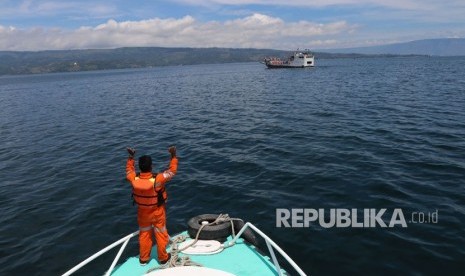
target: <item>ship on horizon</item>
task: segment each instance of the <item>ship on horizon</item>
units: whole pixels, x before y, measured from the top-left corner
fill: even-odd
[[[315,63],[314,62],[314,56],[309,50],[301,51],[297,50],[286,60],[282,60],[281,58],[275,57],[268,57],[264,59],[264,64],[269,68],[297,68],[314,67]]]

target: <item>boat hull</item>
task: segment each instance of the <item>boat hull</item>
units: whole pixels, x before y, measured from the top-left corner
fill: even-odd
[[[297,66],[289,65],[278,65],[268,64],[264,64],[269,68],[273,69],[284,68],[301,68],[314,67],[313,65],[311,66],[307,66],[301,65]]]
[[[235,245],[225,249],[220,253],[209,255],[188,255],[192,261],[200,264],[204,267],[218,270],[232,275],[267,276],[276,276],[277,274],[271,259],[263,255],[257,250],[255,246],[250,245],[240,238]],[[111,275],[114,276],[144,275],[151,269],[159,267],[159,264],[153,257],[150,261],[147,266],[140,266],[138,257],[130,257],[122,264],[116,267]],[[285,270],[281,269],[281,273],[285,275],[287,274]],[[187,235],[187,231],[180,234],[183,235]],[[232,238],[231,236],[227,240],[231,242]],[[186,256],[184,253],[178,253],[182,256]],[[155,246],[151,251],[156,252]],[[172,250],[168,247],[168,251]]]
[[[124,262],[118,265],[117,264],[130,239],[138,235],[139,231],[134,232],[115,242],[94,254],[63,274],[63,276],[69,276],[94,260],[117,246],[121,246],[105,276],[164,275],[177,275],[182,272],[187,272],[191,276],[197,275],[224,276],[240,275],[259,276],[265,276],[288,275],[286,271],[281,268],[276,257],[275,252],[279,253],[294,269],[301,276],[306,276],[305,272],[272,240],[265,234],[251,223],[247,222],[241,228],[235,236],[229,235],[224,244],[214,240],[199,240],[193,245],[194,239],[189,238],[187,230],[172,238],[167,250],[172,252],[172,259],[167,267],[162,267],[154,255],[145,266],[139,263],[139,256],[130,257]],[[244,241],[241,237],[247,230],[252,230],[266,241],[269,255],[263,255],[257,247]],[[232,219],[227,215],[220,214],[215,222],[222,220],[232,224]],[[199,265],[205,269],[189,268],[182,268],[182,266],[197,266]],[[152,252],[157,252],[155,244]],[[210,222],[205,228],[209,226]]]

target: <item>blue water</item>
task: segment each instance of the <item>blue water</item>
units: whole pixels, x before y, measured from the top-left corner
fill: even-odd
[[[441,58],[410,57],[390,58],[319,60],[316,68],[300,70],[270,70],[257,63],[166,67],[147,69],[0,77],[0,275],[56,275],[62,273],[103,247],[137,229],[135,210],[131,203],[129,184],[125,182],[125,146],[134,146],[140,154],[152,154],[157,171],[164,169],[170,159],[166,149],[171,144],[176,144],[180,158],[179,173],[169,185],[168,229],[172,234],[185,230],[187,220],[193,216],[206,213],[225,213],[251,221],[271,237],[310,275],[366,274],[371,275],[463,275],[465,264],[465,58]],[[316,222],[305,228],[276,228],[276,208],[324,208],[329,215],[329,208],[373,208],[402,209],[409,227],[377,228],[323,228]],[[100,275],[109,267],[116,250],[82,271],[81,275]],[[438,210],[438,223],[409,224],[413,212],[431,213]],[[133,241],[125,257],[137,254],[137,242]]]

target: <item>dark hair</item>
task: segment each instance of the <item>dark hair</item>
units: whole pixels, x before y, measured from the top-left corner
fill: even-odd
[[[151,157],[147,155],[144,155],[139,158],[139,168],[141,172],[151,172],[152,170],[152,161]]]

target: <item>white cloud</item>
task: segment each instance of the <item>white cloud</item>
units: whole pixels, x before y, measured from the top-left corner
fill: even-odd
[[[22,29],[0,26],[0,50],[30,50],[63,49],[105,48],[141,46],[182,47],[208,47],[265,48],[288,49],[312,47],[312,41],[317,41],[316,45],[321,45],[321,41],[327,41],[334,44],[335,35],[353,32],[358,27],[343,21],[338,21],[326,24],[321,24],[308,21],[286,22],[279,18],[256,13],[250,16],[224,22],[216,21],[200,22],[189,16],[178,18],[156,18],[148,20],[118,22],[113,19],[94,27],[83,27],[73,30],[67,30],[58,28],[48,29],[40,28]]]

